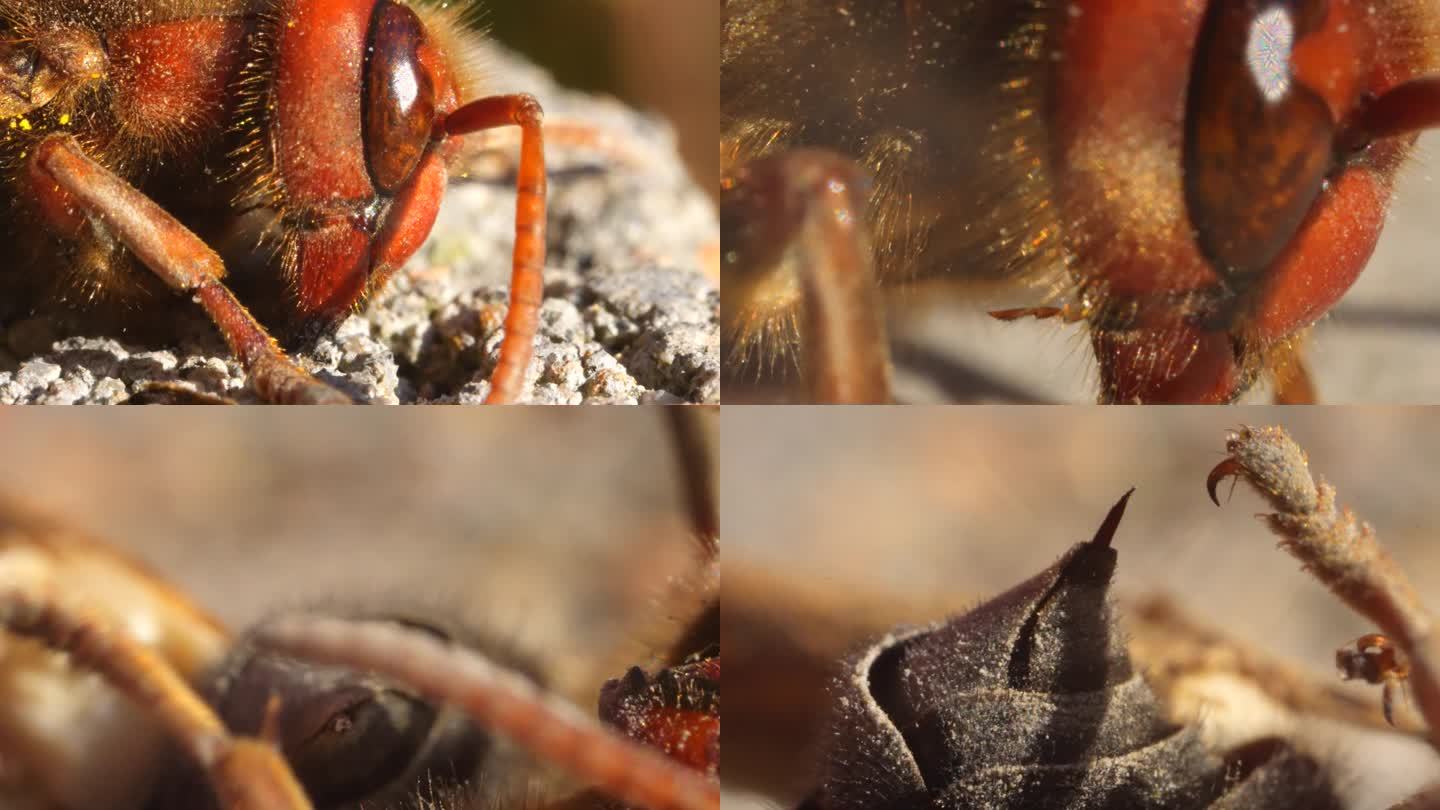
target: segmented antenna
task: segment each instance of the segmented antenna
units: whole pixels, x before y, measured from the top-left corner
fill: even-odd
[[[692,525],[707,560],[718,555],[719,515],[716,492],[713,431],[709,430],[703,420],[717,417],[703,409],[697,410],[690,406],[674,406],[665,412],[677,461],[682,474],[683,490]]]
[[[1280,427],[1242,428],[1226,435],[1227,458],[1214,467],[1207,478],[1205,487],[1218,506],[1217,487],[1227,476],[1248,482],[1276,511],[1261,516],[1283,547],[1346,605],[1373,622],[1408,655],[1418,705],[1430,728],[1429,742],[1440,751],[1440,639],[1434,630],[1435,620],[1405,573],[1380,544],[1373,528],[1348,509],[1339,506],[1334,486],[1311,476],[1305,451]]]

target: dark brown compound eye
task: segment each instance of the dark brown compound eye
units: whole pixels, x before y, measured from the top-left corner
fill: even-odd
[[[1252,276],[1266,270],[1286,247],[1311,208],[1334,164],[1335,121],[1325,99],[1296,79],[1290,56],[1301,39],[1325,23],[1327,0],[1211,0],[1197,41],[1186,103],[1184,137],[1185,199],[1199,248],[1224,278]]]
[[[205,688],[205,696],[227,727],[244,736],[265,736],[279,747],[316,810],[348,810],[407,806],[408,797],[418,793],[457,789],[477,775],[491,750],[491,737],[458,709],[432,703],[397,684],[374,674],[307,662],[246,641],[239,643]],[[207,779],[188,765],[162,779],[162,788],[147,810],[221,810]],[[430,625],[397,618],[384,619],[446,639],[450,636]]]
[[[283,705],[280,746],[305,789],[317,807],[365,799],[386,786],[408,770],[413,757],[420,751],[436,719],[436,710],[410,694],[357,681],[348,682],[341,680],[312,694],[299,695],[288,710]]]
[[[276,729],[279,746],[317,809],[376,804],[414,790],[417,784],[441,785],[473,773],[488,746],[488,737],[459,712],[433,704],[387,680],[365,673],[309,663],[261,648],[253,653],[231,681],[229,699],[220,701],[221,714],[240,728],[263,718],[270,695],[280,698]],[[401,618],[386,620],[448,640],[448,636],[433,626]]]
[[[369,169],[378,191],[389,196],[395,194],[409,178],[419,163],[430,141],[436,116],[435,87],[420,61],[419,51],[425,40],[424,25],[412,10],[389,0],[380,0],[374,13],[366,68],[364,114],[364,138]]]

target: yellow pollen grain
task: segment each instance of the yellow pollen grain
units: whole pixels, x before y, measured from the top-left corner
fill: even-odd
[[[32,126],[27,118],[21,118],[19,124],[20,128],[24,131],[32,131]]]
[[[70,123],[71,119],[70,115],[67,113],[60,115],[59,122],[60,126],[66,126]]]

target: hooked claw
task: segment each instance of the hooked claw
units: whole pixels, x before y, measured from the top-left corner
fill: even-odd
[[[1123,516],[1128,501],[1136,489],[1132,486],[1112,507],[1093,538],[1090,544],[1103,548],[1108,548]]]
[[[1244,469],[1238,460],[1232,457],[1224,460],[1211,470],[1207,477],[1206,482],[1207,491],[1211,500],[1217,507],[1221,505],[1217,495],[1217,488],[1220,482],[1228,477],[1238,479]],[[1231,492],[1233,495],[1234,481],[1232,481]]]

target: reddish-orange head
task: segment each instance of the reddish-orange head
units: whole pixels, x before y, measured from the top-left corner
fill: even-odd
[[[447,149],[439,123],[458,107],[464,74],[450,50],[461,47],[456,20],[444,12],[389,0],[286,0],[276,18],[274,84],[269,96],[269,130],[265,135],[272,158],[268,183],[277,197],[285,241],[281,254],[301,322],[326,322],[340,318],[417,250],[433,226],[445,185]]]
[[[1429,113],[1405,119],[1387,109],[1437,67],[1426,38],[1435,11],[1403,0],[1082,0],[1065,22],[1053,112],[1058,126],[1054,159],[1065,218],[1083,225],[1071,241],[1092,301],[1104,301],[1093,336],[1107,398],[1122,401],[1226,401],[1244,392],[1267,356],[1330,310],[1369,260],[1382,226],[1394,176],[1418,129],[1440,121],[1440,92],[1403,106],[1423,105]]]

